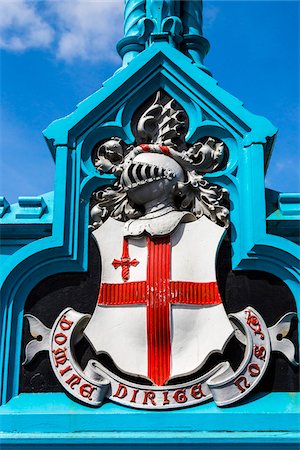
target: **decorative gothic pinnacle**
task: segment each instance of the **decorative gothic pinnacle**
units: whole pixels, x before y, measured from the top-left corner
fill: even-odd
[[[202,34],[202,0],[125,0],[124,23],[124,38],[119,42],[117,47],[120,55],[123,59],[123,65],[125,66],[141,52],[152,44],[158,41],[165,41],[185,54],[200,68],[207,71],[203,63],[204,58],[209,49],[209,44]]]

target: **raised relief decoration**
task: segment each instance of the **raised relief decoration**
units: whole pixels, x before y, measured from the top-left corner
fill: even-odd
[[[152,104],[140,114],[132,125],[136,140],[132,145],[128,145],[116,136],[99,144],[95,150],[94,164],[98,171],[115,175],[116,180],[113,186],[96,192],[96,205],[91,209],[92,233],[100,251],[102,272],[99,294],[93,315],[79,313],[70,307],[63,310],[51,328],[47,328],[34,316],[26,314],[33,339],[26,347],[26,365],[41,351],[48,350],[53,371],[60,383],[70,395],[90,406],[100,406],[107,399],[134,408],[157,409],[179,408],[214,400],[218,406],[233,404],[248,395],[258,384],[266,371],[272,351],[282,352],[292,364],[296,364],[294,346],[287,336],[294,313],[288,313],[273,327],[268,328],[263,318],[254,308],[248,307],[234,314],[226,315],[216,280],[216,255],[229,223],[229,212],[225,205],[226,191],[205,179],[205,174],[221,169],[225,161],[227,149],[224,143],[210,135],[191,145],[186,144],[187,121],[186,114],[175,101],[158,92]],[[220,362],[199,377],[199,373],[211,355],[223,352],[231,339],[237,339],[243,349],[243,357],[237,369],[233,369],[230,361]],[[90,359],[85,368],[80,367],[73,347],[85,336],[96,354],[109,354],[114,367],[105,365],[96,359]]]

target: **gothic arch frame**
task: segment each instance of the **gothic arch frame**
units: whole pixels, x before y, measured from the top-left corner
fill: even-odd
[[[297,264],[297,245],[285,239],[266,233],[266,214],[264,176],[265,161],[269,158],[276,130],[267,120],[249,113],[238,100],[222,90],[214,79],[194,66],[188,58],[164,43],[156,43],[134,59],[129,66],[121,71],[106,83],[104,88],[80,104],[73,114],[50,125],[44,133],[49,147],[56,160],[56,174],[54,196],[53,230],[51,236],[35,241],[22,248],[11,259],[4,276],[1,309],[2,336],[1,343],[1,357],[4,369],[1,383],[2,403],[10,405],[11,400],[17,399],[22,325],[24,304],[29,293],[35,285],[48,276],[62,272],[87,271],[87,250],[89,203],[91,194],[99,185],[113,182],[112,176],[99,176],[90,162],[88,152],[98,140],[112,136],[112,131],[117,131],[130,141],[131,137],[128,120],[133,110],[139,106],[138,99],[141,92],[144,100],[160,87],[180,102],[190,117],[190,128],[187,139],[191,142],[213,130],[216,136],[226,140],[230,152],[229,165],[222,171],[207,176],[210,180],[228,189],[232,207],[231,220],[234,229],[232,247],[232,265],[235,270],[262,270],[273,274],[285,282],[297,300],[299,274],[296,270]],[[192,114],[201,110],[219,120],[205,119],[199,125],[199,117]],[[74,407],[84,420],[90,420],[90,414],[83,414],[80,405]],[[48,397],[48,412],[54,410],[53,399]],[[130,96],[132,100],[126,108],[122,108]],[[201,421],[206,410],[201,406]],[[70,406],[66,398],[66,412]],[[32,397],[32,403],[36,403],[36,397]]]

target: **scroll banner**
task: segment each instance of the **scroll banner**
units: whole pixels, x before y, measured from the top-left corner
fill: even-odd
[[[90,319],[90,315],[78,313],[72,308],[65,309],[59,316],[53,326],[50,337],[50,359],[53,370],[58,380],[67,392],[79,400],[91,406],[100,406],[106,398],[123,405],[141,409],[171,409],[196,405],[213,399],[219,407],[235,403],[250,393],[257,385],[265,373],[270,359],[271,345],[268,329],[262,317],[252,307],[248,307],[242,311],[229,316],[235,329],[235,335],[245,346],[244,358],[237,371],[233,371],[229,362],[223,362],[202,376],[190,382],[167,386],[148,386],[132,383],[115,375],[95,360],[90,360],[83,371],[74,357],[74,345],[80,341],[83,336],[83,331]]]

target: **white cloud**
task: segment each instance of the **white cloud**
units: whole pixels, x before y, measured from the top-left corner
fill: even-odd
[[[78,58],[85,60],[97,60],[105,58],[114,59],[117,55],[114,48],[117,41],[122,37],[123,31],[123,0],[98,1],[70,0],[68,1],[55,2],[51,4],[51,9],[57,20],[58,32],[57,53],[57,57],[69,61]]]
[[[17,51],[23,51],[32,48],[47,48],[51,43],[54,36],[54,32],[51,26],[40,16],[35,7],[35,3],[22,0],[0,0],[0,47],[8,50]]]
[[[117,58],[115,45],[122,36],[123,32],[123,0],[46,0],[42,1],[34,0],[0,0],[0,48],[12,51],[23,51],[35,48],[49,48],[54,56],[68,62],[78,59],[89,61],[107,59],[111,60]]]
[[[112,61],[119,60],[114,47],[123,34],[123,20],[124,0],[0,0],[0,48],[12,51],[25,51],[33,48],[48,49],[56,58],[69,62],[79,59],[86,61],[108,60]],[[219,8],[205,1],[203,5],[204,27],[209,28],[213,25],[220,12]]]

